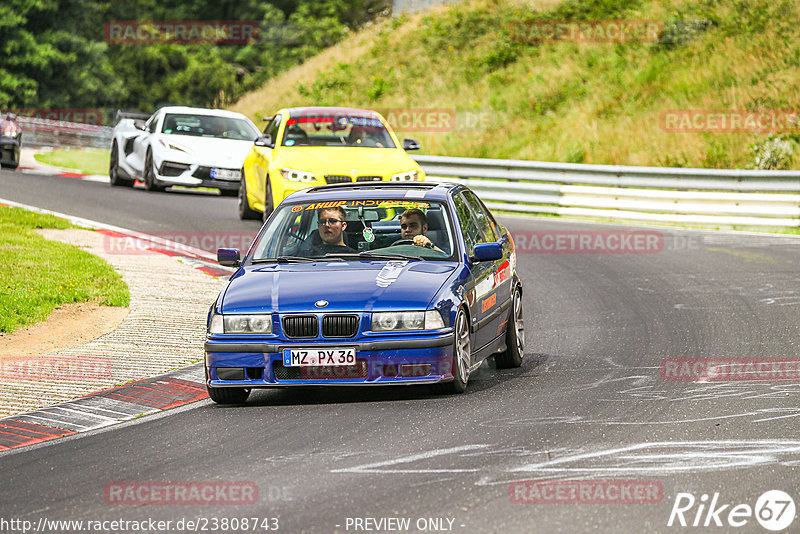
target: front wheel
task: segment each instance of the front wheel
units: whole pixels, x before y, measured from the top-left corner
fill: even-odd
[[[268,177],[266,187],[265,201],[264,210],[262,216],[262,222],[266,222],[269,217],[274,209],[274,204],[270,181]]]
[[[247,388],[215,388],[208,385],[208,368],[205,368],[205,375],[208,394],[212,401],[219,404],[243,404],[249,396],[251,389]]]
[[[524,355],[524,317],[521,291],[518,287],[514,292],[512,299],[512,305],[509,316],[506,334],[506,349],[503,353],[495,355],[495,361],[498,368],[513,368],[520,367],[522,363]]]
[[[157,184],[157,180],[155,174],[155,168],[152,153],[152,149],[148,149],[146,154],[144,172],[145,189],[149,191],[164,191],[165,187]]]
[[[244,404],[249,396],[251,391],[249,388],[214,388],[210,386],[207,386],[209,396],[216,404]]]
[[[450,393],[464,393],[469,378],[471,361],[471,350],[469,321],[466,313],[462,307],[457,313],[455,321],[455,337],[453,355],[453,381],[447,384]]]
[[[257,220],[260,216],[259,212],[251,209],[247,198],[246,177],[245,179],[244,169],[242,169],[242,176],[240,186],[238,192],[238,212],[240,220]]]

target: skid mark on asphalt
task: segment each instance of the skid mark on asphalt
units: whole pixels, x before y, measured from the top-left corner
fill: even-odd
[[[60,404],[10,417],[0,420],[0,452],[27,446],[82,432],[90,431],[201,400],[207,397],[202,363],[157,377],[137,381]]]
[[[509,483],[518,480],[518,475],[557,478],[580,476],[584,478],[619,476],[662,476],[680,473],[690,473],[780,465],[790,467],[800,464],[800,441],[778,440],[721,440],[708,441],[645,442],[594,450],[564,450],[536,451],[515,447],[505,449],[486,444],[467,445],[445,449],[437,449],[387,460],[331,470],[332,473],[399,475],[484,473],[474,484],[486,486]],[[469,464],[473,458],[481,463],[481,468]]]
[[[570,455],[560,458],[513,468],[508,472],[545,474],[554,473],[601,473],[605,475],[622,474],[666,474],[680,472],[690,472],[760,466],[780,463],[784,460],[795,461],[800,455],[800,441],[766,440],[731,440],[727,441],[691,441],[640,443],[627,446]]]
[[[436,468],[414,469],[396,469],[390,468],[393,466],[421,461],[462,452],[488,448],[491,445],[483,444],[475,444],[443,449],[439,449],[433,450],[389,460],[356,466],[355,467],[332,470],[333,473],[400,473],[404,474],[415,473],[453,473],[476,472],[478,468],[473,468],[461,469],[456,467],[440,469]]]

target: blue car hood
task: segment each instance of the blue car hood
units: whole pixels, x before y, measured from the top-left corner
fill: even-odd
[[[222,313],[242,313],[347,312],[395,310],[425,310],[455,269],[456,263],[408,261],[332,261],[312,263],[255,265],[246,267],[231,280],[220,303]],[[315,301],[325,300],[330,303],[322,309],[315,307]]]

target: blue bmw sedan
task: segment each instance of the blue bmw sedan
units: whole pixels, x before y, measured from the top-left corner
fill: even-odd
[[[216,403],[237,404],[245,402],[253,388],[319,385],[381,385],[442,383],[446,389],[457,394],[465,390],[471,373],[486,359],[493,356],[499,368],[520,367],[524,353],[524,324],[521,281],[516,273],[516,256],[512,237],[471,190],[458,184],[368,182],[316,187],[294,193],[277,207],[244,256],[236,249],[218,249],[219,264],[238,267],[209,311],[204,355],[209,395]]]

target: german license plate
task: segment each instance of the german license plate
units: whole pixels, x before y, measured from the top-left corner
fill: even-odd
[[[239,170],[226,169],[212,168],[210,172],[210,176],[214,179],[229,180],[238,180],[242,177]]]
[[[301,367],[308,366],[353,365],[356,363],[356,350],[352,347],[347,348],[308,348],[284,349],[283,354],[283,362],[284,366],[296,366]]]

